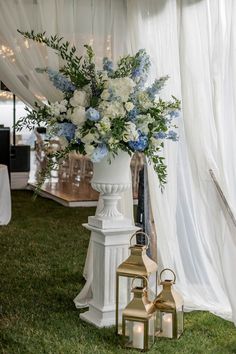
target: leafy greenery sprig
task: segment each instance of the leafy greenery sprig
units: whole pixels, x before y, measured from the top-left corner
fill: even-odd
[[[66,77],[70,78],[71,82],[76,86],[81,88],[85,85],[89,83],[89,78],[86,77],[81,69],[81,64],[82,56],[78,57],[76,54],[77,49],[74,45],[70,45],[69,41],[62,42],[63,38],[57,35],[48,37],[45,36],[46,32],[36,33],[32,30],[31,32],[25,31],[16,30],[27,39],[31,39],[36,42],[44,44],[48,47],[54,49],[57,54],[65,61],[65,65],[61,68],[60,67],[60,72],[64,74]],[[88,54],[91,59],[91,47],[85,46]]]

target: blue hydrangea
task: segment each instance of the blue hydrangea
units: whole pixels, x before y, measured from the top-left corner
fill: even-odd
[[[178,141],[178,136],[176,132],[171,130],[171,131],[168,132],[167,139],[169,139],[173,141]]]
[[[138,109],[135,107],[130,111],[128,113],[128,117],[130,121],[135,121],[136,117],[139,113]]]
[[[76,88],[65,76],[58,72],[52,69],[46,69],[47,72],[50,80],[56,88],[65,93],[67,93],[74,92]]]
[[[99,162],[108,154],[108,150],[106,144],[102,143],[104,144],[99,144],[95,149],[92,154],[91,158],[92,162]]]
[[[95,109],[91,107],[86,111],[86,118],[91,121],[98,121],[100,118],[100,113]]]
[[[74,138],[75,134],[75,130],[76,128],[74,124],[66,122],[62,123],[58,123],[58,127],[57,134],[59,137],[65,137],[69,142]]]
[[[106,57],[104,57],[103,60],[103,70],[107,71],[108,73],[108,75],[112,73],[113,71],[113,62]]]
[[[154,99],[155,97],[161,90],[164,86],[166,82],[169,78],[169,76],[165,76],[158,79],[156,79],[152,85],[146,89],[146,91],[151,99]]]
[[[129,141],[128,144],[130,148],[134,151],[144,151],[148,144],[148,139],[146,135],[139,132],[139,137],[137,141]]]

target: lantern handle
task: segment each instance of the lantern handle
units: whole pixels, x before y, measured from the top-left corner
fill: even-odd
[[[144,237],[146,238],[148,242],[147,241],[147,246],[145,243],[146,248],[148,249],[150,245],[150,238],[145,232],[141,231],[137,231],[131,236],[130,241],[130,245],[131,247],[131,242],[134,236],[141,234],[146,236]]]
[[[147,288],[149,288],[149,282],[147,278],[148,277],[142,276],[136,276],[132,279],[131,286],[131,290],[133,288],[133,284],[136,279],[142,279],[146,280],[147,284]]]
[[[166,271],[170,271],[173,275],[174,277],[173,284],[175,284],[176,279],[176,275],[174,271],[173,270],[169,268],[166,268],[162,270],[160,274],[160,279],[161,283],[163,280],[161,278],[162,274]]]

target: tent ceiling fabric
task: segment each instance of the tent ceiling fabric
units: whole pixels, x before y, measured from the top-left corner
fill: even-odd
[[[152,208],[157,230],[158,240],[157,244],[160,263],[160,267],[173,267],[178,276],[178,287],[185,297],[186,308],[190,310],[197,309],[209,310],[236,323],[236,284],[232,270],[236,268],[235,229],[230,226],[225,216],[216,190],[208,169],[213,170],[220,185],[232,209],[236,211],[236,140],[232,138],[236,131],[236,85],[236,22],[233,16],[236,12],[236,2],[232,0],[159,0],[95,0],[91,1],[83,0],[65,1],[61,0],[39,1],[8,0],[0,2],[0,79],[25,102],[32,105],[36,99],[40,100],[44,96],[52,101],[60,98],[59,92],[55,90],[45,76],[36,74],[33,68],[49,66],[58,69],[60,65],[58,58],[51,50],[24,40],[16,31],[17,29],[42,31],[46,30],[48,34],[58,34],[79,45],[80,53],[85,42],[93,45],[100,64],[103,56],[108,56],[115,59],[121,55],[145,47],[150,54],[153,62],[152,77],[168,74],[171,78],[164,93],[167,98],[171,93],[182,100],[182,118],[178,121],[180,138],[178,144],[168,143],[164,152],[168,163],[168,184],[164,193],[160,192],[155,174],[151,166],[148,167],[149,181]],[[19,75],[27,75],[30,85],[26,88]],[[131,208],[131,201],[125,205]]]

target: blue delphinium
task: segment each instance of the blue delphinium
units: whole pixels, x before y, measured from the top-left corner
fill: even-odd
[[[132,72],[131,77],[137,84],[139,88],[140,87],[144,85],[147,79],[149,69],[151,64],[149,55],[146,53],[145,49],[140,49],[135,56],[135,59],[137,63]]]
[[[65,76],[58,72],[54,70],[49,68],[50,69],[46,69],[46,71],[48,74],[50,80],[56,88],[65,93],[74,92],[76,88]]]
[[[146,135],[141,133],[142,132],[139,132],[139,136],[138,140],[134,141],[129,141],[128,144],[130,148],[134,151],[144,151],[148,144],[148,139]]]
[[[172,118],[178,118],[180,116],[180,112],[177,110],[173,110],[175,111],[170,111],[169,114],[171,117]]]
[[[154,138],[159,139],[166,139],[167,138],[167,134],[164,132],[157,132],[159,133],[155,133],[154,136],[153,134]]]
[[[58,123],[58,128],[57,135],[60,137],[66,137],[66,138],[69,142],[74,138],[75,134],[75,128],[76,128],[74,124],[66,122],[62,123]]]
[[[103,144],[99,144],[95,149],[92,154],[91,158],[92,162],[99,162],[108,154],[108,150],[106,144],[102,143]]]
[[[108,76],[112,74],[113,72],[113,62],[106,57],[104,57],[103,60],[103,70],[107,71],[108,72]]]
[[[169,78],[169,76],[165,76],[158,79],[156,79],[152,85],[146,89],[146,91],[151,99],[154,99],[155,97],[161,90],[164,86],[166,82]]]
[[[95,109],[91,107],[86,111],[86,118],[91,121],[98,121],[100,118],[100,113]]]
[[[169,139],[173,141],[178,141],[178,136],[176,132],[171,130],[168,132],[167,139]]]

